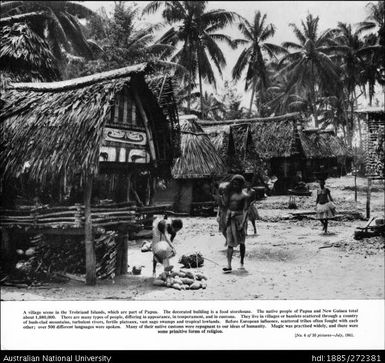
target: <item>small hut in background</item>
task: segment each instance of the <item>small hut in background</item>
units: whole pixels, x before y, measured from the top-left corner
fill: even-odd
[[[133,66],[67,81],[44,83],[13,83],[2,95],[3,106],[0,115],[0,130],[2,137],[0,160],[2,173],[1,194],[9,199],[9,206],[17,209],[1,211],[1,229],[11,231],[21,226],[26,232],[38,234],[51,233],[68,236],[83,235],[85,240],[86,282],[93,285],[96,280],[96,270],[95,237],[109,230],[127,237],[127,231],[139,225],[143,215],[135,206],[141,200],[132,185],[139,172],[149,172],[155,175],[170,175],[175,148],[175,138],[178,133],[178,117],[166,117],[156,98],[149,88],[144,77],[150,67],[144,63]],[[49,188],[61,196],[52,210],[52,204],[45,208],[24,208],[21,212],[14,204],[14,198],[9,198],[14,185],[19,182],[21,177],[34,183],[35,188],[29,190],[27,194],[31,196],[39,191],[40,187]],[[119,203],[105,205],[96,202],[91,205],[92,197],[107,198],[109,191],[114,192],[114,201]],[[109,183],[109,187],[97,187],[99,176]],[[72,191],[66,201],[67,189]],[[124,251],[120,255],[123,259],[126,255]]]
[[[199,121],[205,131],[213,134],[212,139],[218,138],[220,141],[219,135],[215,135],[215,127],[224,128],[229,127],[229,143],[226,150],[233,159],[232,165],[226,165],[233,172],[250,173],[255,173],[255,170],[262,166],[270,176],[275,175],[278,179],[275,185],[275,192],[280,193],[285,193],[289,187],[294,185],[298,170],[302,173],[303,163],[301,159],[302,153],[299,136],[298,128],[303,121],[299,113],[293,113],[284,115],[272,117],[218,121]],[[234,147],[234,153],[230,148]]]
[[[222,160],[216,151],[208,136],[198,124],[195,117],[188,116],[180,121],[181,143],[181,156],[176,159],[172,171],[172,176],[176,179],[177,189],[175,200],[175,210],[184,213],[192,213],[194,208],[210,203],[214,205],[213,200],[213,182],[215,177],[220,177],[226,173],[226,168]]]
[[[275,175],[278,179],[275,185],[275,193],[280,194],[285,194],[287,190],[295,185],[299,176],[303,176],[303,154],[300,141],[298,128],[303,121],[299,113],[294,113],[281,116],[264,118],[251,123],[251,132],[255,147],[256,152],[260,158],[266,162],[270,175]]]
[[[301,130],[300,134],[300,139],[305,159],[306,166],[304,170],[303,178],[307,181],[311,181],[315,180],[316,176],[325,173],[329,176],[339,177],[345,175],[350,171],[353,158],[353,153],[341,139],[335,135],[334,131],[330,131],[314,129],[307,130]]]

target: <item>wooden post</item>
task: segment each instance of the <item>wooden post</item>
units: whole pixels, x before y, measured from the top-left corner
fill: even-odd
[[[357,202],[357,170],[355,170],[354,178],[355,188],[355,202]]]
[[[91,208],[92,182],[92,175],[88,174],[86,176],[84,193],[84,197],[85,211],[84,209],[85,217],[85,242],[86,264],[86,285],[96,285],[96,260],[95,249],[92,231]]]
[[[130,200],[130,193],[132,185],[132,173],[129,173],[127,176],[127,186],[126,197],[126,201],[129,202]]]
[[[126,233],[123,235],[123,239],[122,244],[123,242],[122,249],[122,261],[121,270],[121,274],[127,274],[128,270],[128,233]]]
[[[366,211],[366,218],[369,219],[370,217],[370,208],[371,190],[371,183],[372,181],[370,177],[368,177],[367,190],[367,194]]]

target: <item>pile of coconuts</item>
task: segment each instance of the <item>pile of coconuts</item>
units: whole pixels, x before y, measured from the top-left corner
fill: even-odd
[[[179,290],[191,290],[206,289],[207,285],[207,277],[203,274],[199,272],[194,272],[181,270],[179,271],[165,271],[160,274],[153,282],[153,286],[162,286],[172,288]]]

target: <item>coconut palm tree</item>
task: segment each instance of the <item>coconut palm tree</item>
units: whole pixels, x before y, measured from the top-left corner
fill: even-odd
[[[357,100],[356,89],[360,84],[361,80],[360,75],[362,67],[362,60],[361,55],[363,52],[363,42],[361,39],[359,29],[354,30],[350,24],[339,22],[334,38],[335,45],[330,47],[335,53],[333,57],[340,71],[340,80],[343,87],[339,90],[345,95],[340,95],[339,99],[346,101],[346,106],[350,113],[349,117],[345,118],[346,124],[346,130],[347,142],[351,144],[353,134],[354,118],[354,108]]]
[[[381,75],[381,52],[374,50],[362,55],[362,66],[360,72],[360,83],[362,86],[364,94],[369,96],[369,105],[372,106],[372,103],[375,92],[375,85],[377,81],[380,84],[385,84],[385,75]],[[377,40],[373,33],[363,38],[364,46],[363,50],[372,48],[376,43]],[[366,93],[366,84],[369,90]]]
[[[181,44],[181,48],[172,56],[171,61],[179,63],[187,69],[188,73],[187,80],[189,95],[191,94],[193,82],[198,75],[201,101],[201,111],[203,114],[203,98],[202,81],[203,79],[216,87],[216,82],[213,68],[210,59],[221,76],[222,74],[222,69],[226,64],[226,60],[222,51],[216,42],[221,41],[233,46],[230,36],[217,32],[241,17],[233,12],[221,9],[211,10],[207,10],[207,1],[153,1],[144,8],[143,13],[148,14],[153,13],[162,7],[164,8],[162,15],[167,23],[174,26],[162,36],[161,42],[175,46]],[[189,96],[188,109],[191,107],[191,101]]]
[[[159,28],[160,24],[141,25],[136,21],[139,16],[139,8],[135,6],[125,6],[124,2],[116,2],[112,17],[109,17],[105,14],[100,17],[102,21],[95,24],[91,20],[88,31],[90,35],[94,33],[99,36],[96,40],[100,45],[103,51],[101,57],[90,66],[98,72],[106,70],[123,67],[132,64],[145,61],[156,61],[163,60],[170,55],[174,47],[155,41],[155,33]]]
[[[83,33],[83,28],[78,19],[85,19],[98,15],[94,12],[81,4],[69,1],[5,1],[0,4],[1,17],[0,21],[0,25],[7,25],[19,22],[27,22],[33,31],[48,42],[52,51],[56,58],[62,62],[64,61],[63,49],[68,53],[78,55],[89,59],[93,57],[93,53],[96,45],[86,40]]]
[[[367,30],[378,29],[378,42],[380,46],[385,47],[385,1],[378,1],[377,4],[370,3],[367,5],[370,10],[370,14],[366,20],[366,21],[359,23],[360,30]]]
[[[266,65],[267,61],[264,57],[264,52],[271,58],[286,50],[281,47],[265,41],[275,35],[275,27],[271,24],[265,24],[266,20],[266,14],[261,15],[260,11],[256,11],[251,25],[245,18],[240,22],[238,28],[246,39],[238,39],[234,41],[235,45],[244,44],[247,46],[240,55],[232,71],[232,76],[234,80],[239,80],[243,72],[247,68],[245,87],[247,91],[251,84],[252,92],[250,102],[249,113],[251,113],[256,89],[258,83],[258,91],[262,97],[270,85],[270,79]]]
[[[319,96],[327,90],[333,92],[338,89],[339,85],[337,69],[330,56],[332,50],[329,46],[333,45],[332,36],[336,31],[329,29],[318,35],[318,29],[319,17],[314,17],[310,14],[306,17],[306,21],[301,21],[301,29],[294,24],[290,24],[299,43],[291,42],[285,42],[281,45],[287,49],[293,51],[284,56],[280,61],[282,68],[278,75],[286,74],[288,81],[288,87],[299,87],[309,94],[304,98],[309,98],[316,127],[318,127],[318,119],[316,103]]]

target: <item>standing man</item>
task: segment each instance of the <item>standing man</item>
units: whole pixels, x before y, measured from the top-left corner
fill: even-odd
[[[231,265],[234,247],[240,246],[241,265],[240,269],[244,269],[245,243],[247,223],[248,194],[243,191],[245,184],[245,180],[243,176],[239,175],[235,175],[231,180],[229,187],[229,198],[226,225],[227,262],[228,266],[223,268],[224,273],[229,273],[233,270]]]
[[[175,256],[176,252],[173,243],[173,241],[178,231],[182,229],[183,225],[182,220],[178,219],[172,220],[167,219],[166,215],[163,219],[159,218],[155,219],[153,223],[153,236],[152,243],[151,247],[153,252],[153,275],[155,278],[156,272],[156,266],[158,262],[164,265],[164,271],[171,271],[173,267],[170,264],[169,259]]]

